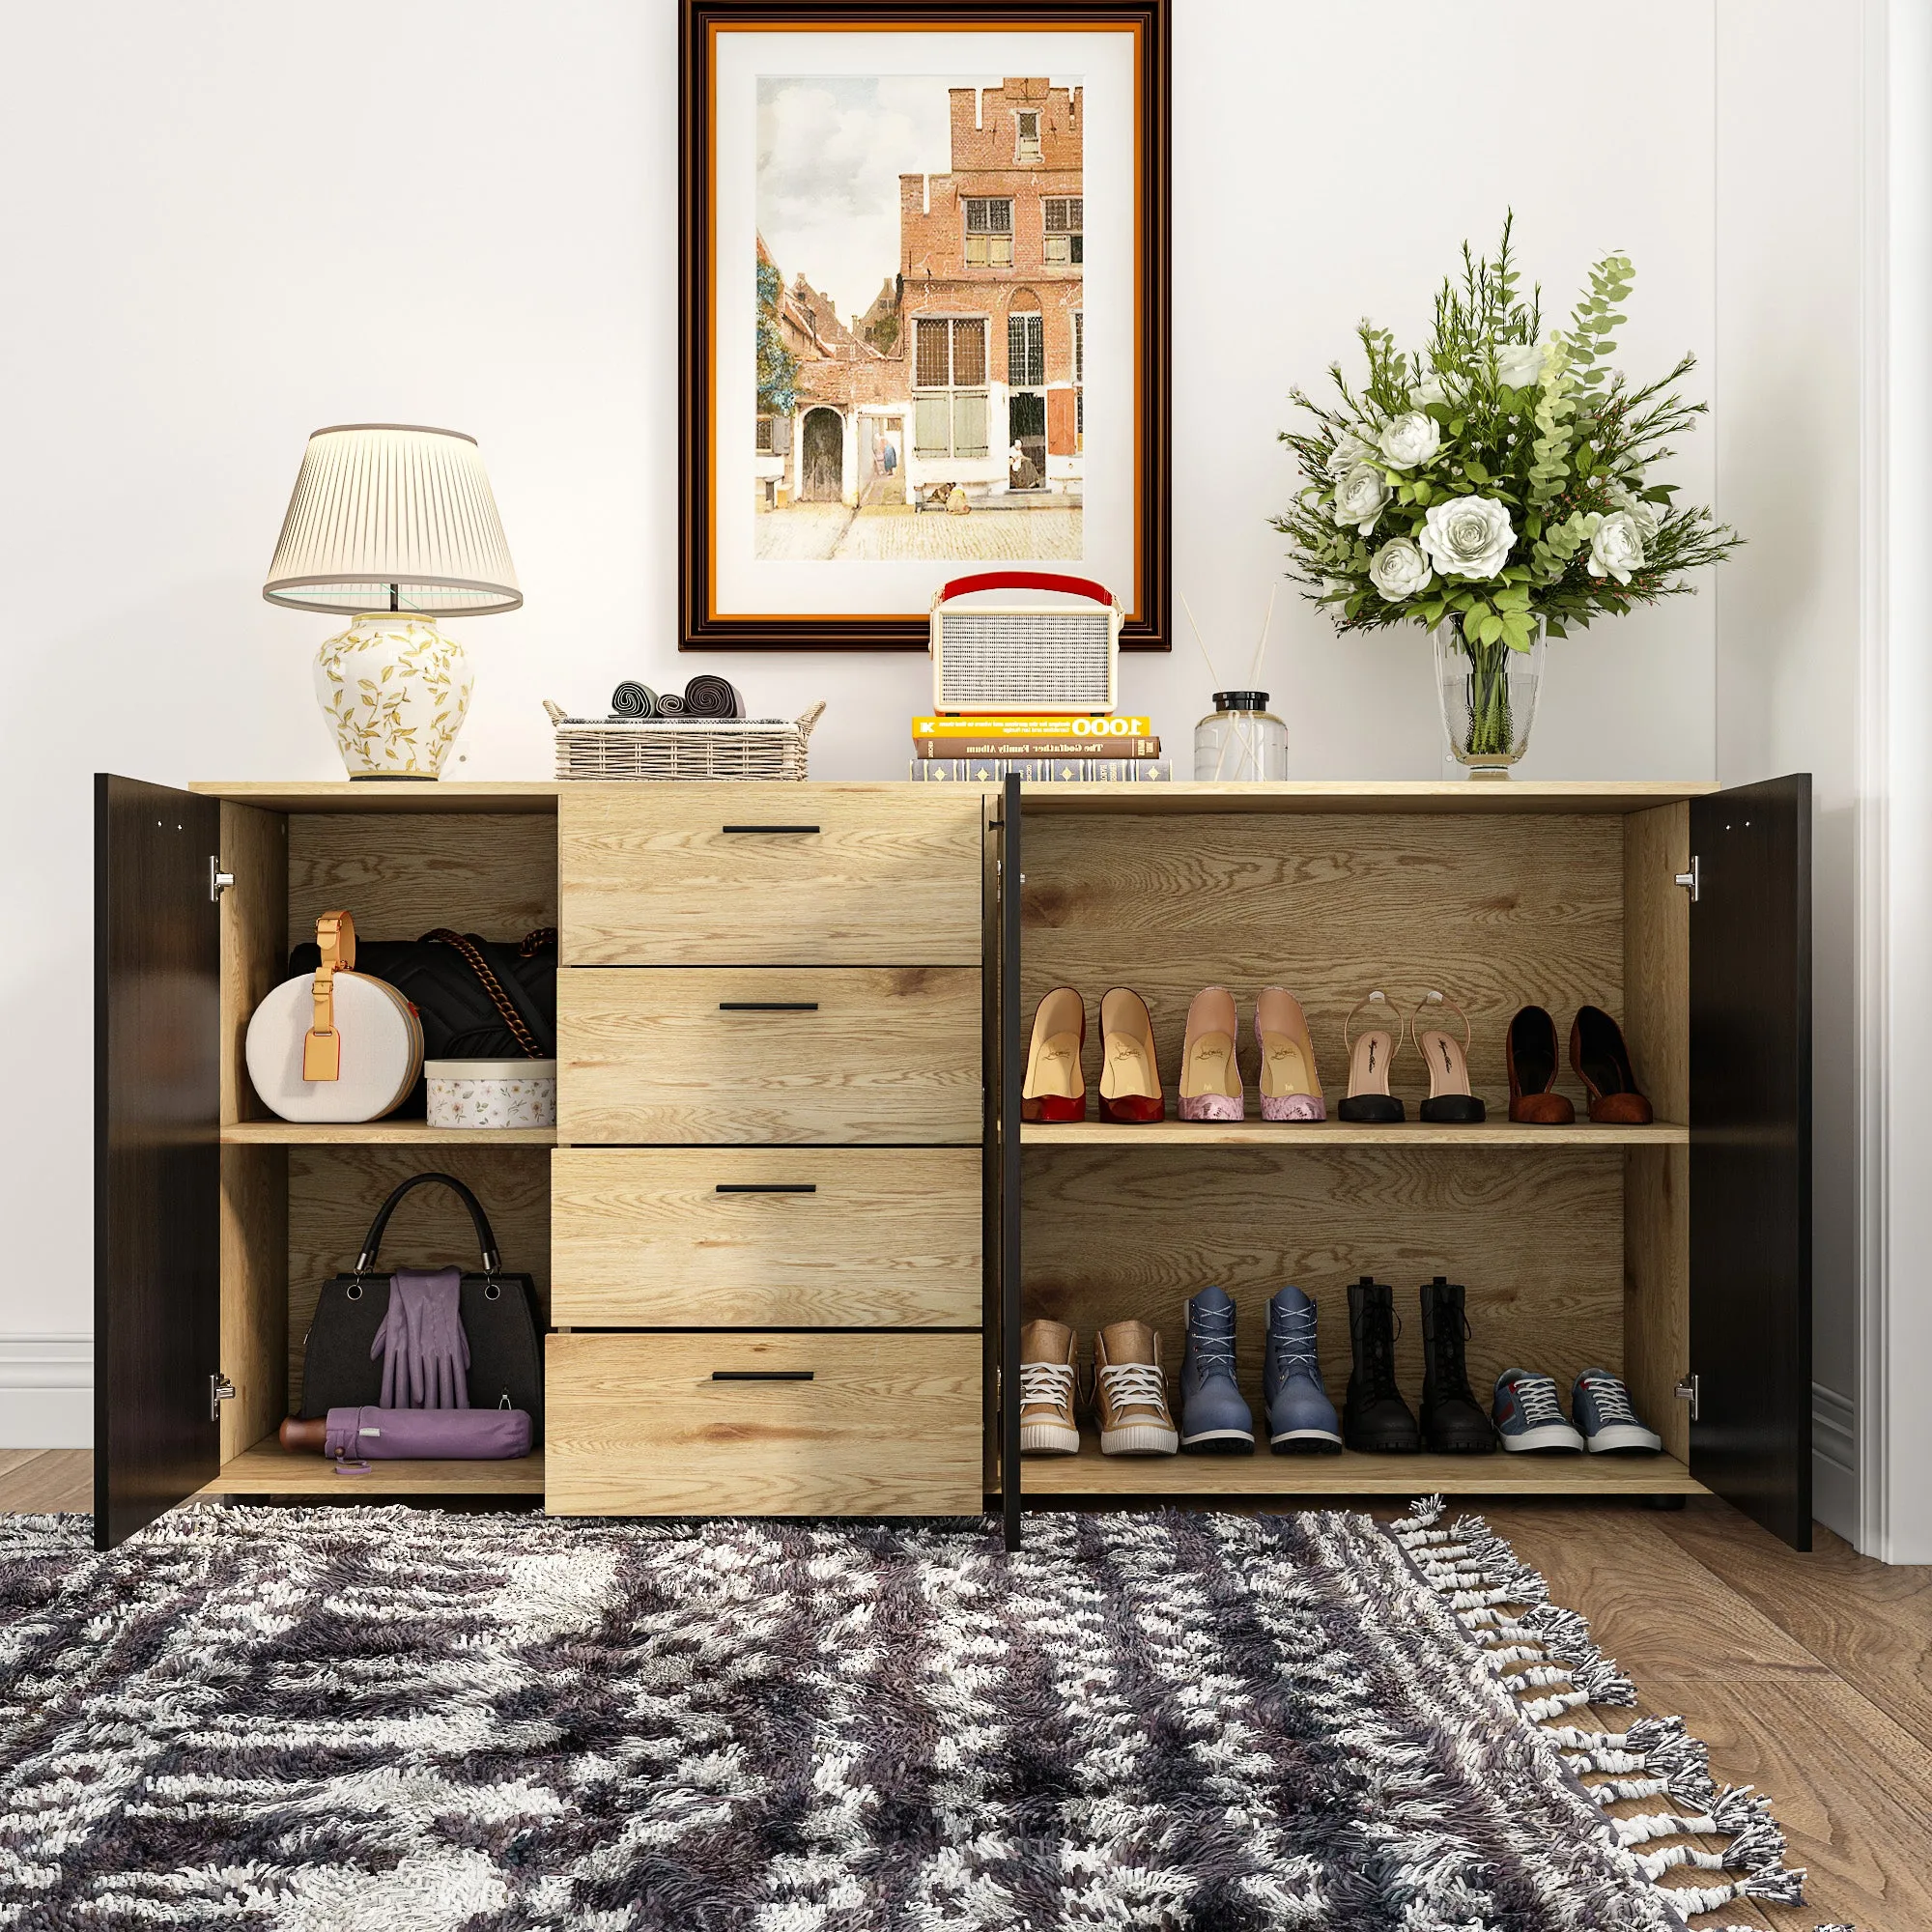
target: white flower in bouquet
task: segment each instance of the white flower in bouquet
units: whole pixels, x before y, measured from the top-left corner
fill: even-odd
[[[1441,373],[1432,372],[1419,380],[1411,388],[1409,394],[1411,403],[1419,408],[1431,405],[1445,405],[1457,400]]]
[[[1441,439],[1440,428],[1435,419],[1419,411],[1411,411],[1396,416],[1379,432],[1378,444],[1382,455],[1393,468],[1407,469],[1428,462],[1439,449]]]
[[[1623,482],[1610,485],[1605,496],[1613,510],[1626,514],[1633,520],[1646,551],[1656,537],[1660,526],[1655,507],[1636,496]]]
[[[1540,344],[1531,342],[1502,344],[1496,348],[1495,358],[1497,377],[1500,384],[1511,388],[1534,387],[1540,384],[1545,354]]]
[[[1339,481],[1359,465],[1373,461],[1376,451],[1368,444],[1352,434],[1345,432],[1341,435],[1326,461],[1326,470],[1331,479]]]
[[[1469,579],[1496,578],[1505,566],[1516,536],[1505,504],[1478,496],[1466,496],[1429,507],[1419,538],[1420,547],[1436,569],[1446,576]]]
[[[1643,566],[1646,560],[1644,543],[1635,518],[1628,511],[1619,510],[1603,518],[1592,537],[1588,569],[1592,577],[1611,576],[1621,584],[1628,584],[1634,572]]]
[[[1391,603],[1403,601],[1427,589],[1433,582],[1433,574],[1429,563],[1415,544],[1406,537],[1397,537],[1382,545],[1375,554],[1370,564],[1369,574],[1378,593]]]
[[[1364,462],[1349,471],[1336,485],[1332,519],[1339,526],[1354,525],[1359,534],[1368,535],[1393,494],[1380,470]]]

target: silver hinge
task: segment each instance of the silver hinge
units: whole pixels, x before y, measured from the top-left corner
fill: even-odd
[[[1689,1404],[1690,1421],[1694,1423],[1700,1419],[1700,1377],[1693,1373],[1677,1382],[1673,1391],[1675,1398]]]
[[[223,1373],[217,1371],[210,1376],[210,1419],[218,1423],[220,1416],[220,1403],[236,1399],[238,1393],[234,1384]]]
[[[235,874],[221,869],[218,855],[211,855],[209,863],[210,900],[218,902],[223,892],[236,884]]]
[[[1690,859],[1689,870],[1674,875],[1674,884],[1688,890],[1692,904],[1698,902],[1700,895],[1700,860],[1694,853]]]

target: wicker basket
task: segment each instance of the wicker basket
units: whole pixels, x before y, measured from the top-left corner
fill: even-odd
[[[677,721],[614,719],[583,720],[567,718],[560,707],[546,699],[544,704],[555,728],[556,777],[560,780],[640,781],[804,780],[808,777],[808,738],[825,708],[824,700],[813,704],[798,720]]]

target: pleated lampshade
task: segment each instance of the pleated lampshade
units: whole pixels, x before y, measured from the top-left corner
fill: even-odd
[[[484,466],[473,439],[459,432],[395,424],[355,424],[320,429],[309,440],[264,590],[264,597],[282,606],[331,612],[412,611],[427,616],[486,614],[517,609],[523,601]]]

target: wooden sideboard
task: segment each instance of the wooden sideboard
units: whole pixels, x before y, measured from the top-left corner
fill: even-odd
[[[188,1495],[512,1496],[574,1514],[972,1514],[996,1509],[1016,1544],[1025,1509],[1427,1491],[1672,1497],[1712,1487],[1801,1543],[1809,1522],[1809,785],[1469,784],[945,788],[884,784],[208,784],[184,792],[103,776],[98,786],[97,1534],[105,1547]],[[1021,1321],[1151,1320],[1177,1364],[1183,1299],[1209,1279],[1237,1297],[1244,1387],[1257,1381],[1265,1296],[1291,1278],[1317,1295],[1331,1383],[1347,1376],[1340,1286],[1365,1270],[1399,1287],[1445,1270],[1469,1287],[1471,1368],[1618,1369],[1667,1443],[1662,1459],[1426,1458],[1018,1460],[1013,1408]],[[484,1199],[508,1265],[536,1277],[548,1326],[546,1448],[518,1463],[380,1464],[354,1479],[273,1439],[300,1389],[300,1344],[317,1295],[396,1180],[431,1165],[459,1175]],[[247,1019],[321,910],[349,905],[364,939],[412,937],[439,923],[501,936],[558,925],[559,1126],[501,1134],[435,1130],[416,1121],[309,1128],[270,1119],[249,1090],[241,1049]],[[1018,1082],[1034,1002],[1059,982],[1146,995],[1171,1095],[1187,999],[1202,984],[1292,986],[1309,1009],[1325,1086],[1344,1091],[1340,1015],[1373,985],[1402,1003],[1438,986],[1469,1011],[1489,1122],[1473,1127],[1268,1123],[1018,1126]],[[1659,1118],[1652,1127],[1514,1127],[1506,1120],[1501,1030],[1520,1003],[1568,1016],[1585,999],[1618,1013]],[[469,1252],[461,1208],[418,1195],[396,1224],[392,1261],[439,1262]]]

